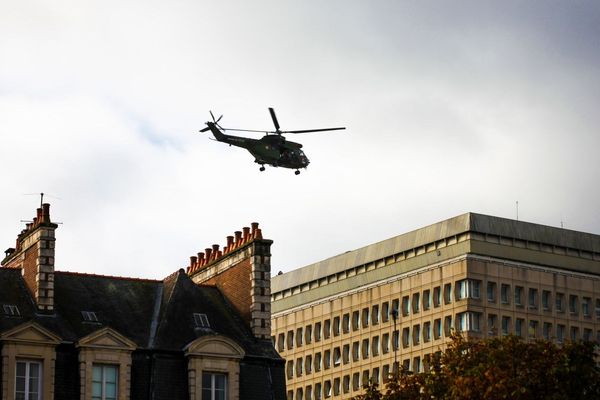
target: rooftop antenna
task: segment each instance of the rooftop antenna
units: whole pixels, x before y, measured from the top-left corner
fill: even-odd
[[[52,198],[59,200],[61,200],[61,199],[55,196],[50,195],[43,193],[45,192],[42,192],[38,193],[28,193],[23,195],[33,195],[40,196],[40,208],[41,208],[43,204],[43,200],[45,194],[46,195]]]
[[[564,228],[563,219],[561,214],[561,219],[560,224],[561,228]]]
[[[59,200],[63,200],[59,198],[58,197],[46,194],[42,192],[38,193],[27,193],[22,195],[29,195],[27,196],[33,195],[40,196],[40,208],[43,208],[43,201],[44,195]],[[20,222],[31,223],[34,221],[26,220],[20,220]],[[62,222],[53,222],[57,224],[62,224]]]

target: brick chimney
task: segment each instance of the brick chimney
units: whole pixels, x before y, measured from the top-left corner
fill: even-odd
[[[53,311],[54,305],[54,271],[55,249],[55,231],[58,225],[51,222],[50,217],[50,204],[44,204],[38,209],[36,216],[31,223],[26,223],[26,228],[18,235],[15,248],[10,248],[5,251],[5,257],[0,264],[5,268],[20,268],[27,286],[35,300],[40,311]]]
[[[190,258],[191,263],[186,272],[196,284],[215,285],[229,300],[248,324],[255,337],[262,339],[270,339],[271,332],[270,279],[270,247],[273,242],[262,238],[262,234],[257,223],[252,223],[251,227],[244,227],[242,232],[235,232],[235,236],[227,236],[226,245],[221,251],[217,244],[205,249],[205,253],[200,253]]]

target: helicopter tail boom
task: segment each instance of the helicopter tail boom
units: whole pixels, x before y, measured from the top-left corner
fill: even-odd
[[[217,141],[226,143],[230,145],[246,148],[253,143],[258,141],[257,140],[248,138],[230,135],[224,134],[216,123],[208,121],[210,122],[206,122],[207,127],[201,130],[200,132],[207,132],[209,129]]]

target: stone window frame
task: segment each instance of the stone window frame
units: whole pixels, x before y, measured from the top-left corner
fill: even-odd
[[[16,379],[16,366],[17,360],[37,361],[41,363],[42,369],[41,378],[42,382],[41,387],[41,394],[43,399],[51,399],[54,395],[54,380],[56,353],[55,347],[62,342],[61,338],[52,332],[33,322],[27,322],[27,323],[19,325],[3,333],[0,337],[2,344],[1,361],[3,366],[2,371],[2,393],[0,393],[1,398],[14,398]]]
[[[227,391],[229,400],[240,400],[239,388],[240,380],[240,362],[245,356],[245,352],[241,346],[231,339],[220,335],[213,336],[203,336],[191,342],[183,348],[185,356],[188,360],[188,370],[189,396],[190,400],[199,399],[201,395],[202,376],[202,372],[222,373],[227,376]]]
[[[131,386],[131,375],[132,353],[138,347],[133,341],[114,330],[108,327],[104,327],[89,334],[78,341],[75,345],[78,350],[79,374],[81,392],[80,396],[81,400],[92,398],[92,386],[93,369],[94,365],[109,365],[116,366],[118,371],[117,382],[117,388],[118,392],[117,399],[122,400],[126,400],[130,399]]]

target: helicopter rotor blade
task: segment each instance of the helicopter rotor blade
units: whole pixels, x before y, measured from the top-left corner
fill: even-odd
[[[209,112],[212,118],[213,122],[215,122],[215,118],[214,115],[210,109]]]
[[[222,115],[215,121],[215,125],[217,123],[222,119],[223,115]]]
[[[269,111],[275,127],[276,128],[276,132],[279,133],[280,131],[280,127],[274,110],[272,107],[268,107]]]
[[[283,131],[279,132],[282,133],[287,133],[296,134],[314,132],[332,131],[337,130],[344,130],[347,128],[343,127],[337,127],[335,128],[331,128],[315,129],[303,130]]]
[[[211,129],[208,127],[201,129],[199,132],[203,133]]]
[[[231,128],[225,128],[221,127],[221,129],[229,131],[235,131],[248,132],[267,133],[278,133],[274,131],[258,130],[239,129]]]

